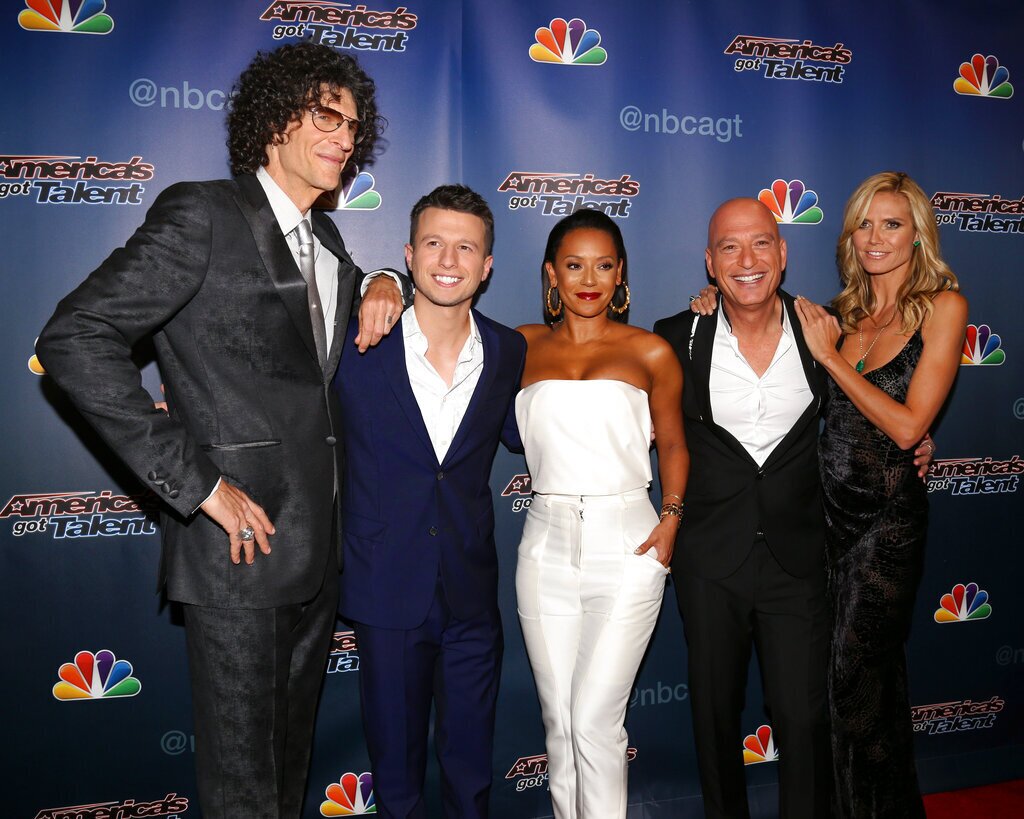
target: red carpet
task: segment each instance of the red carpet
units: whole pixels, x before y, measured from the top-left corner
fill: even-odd
[[[981,787],[937,793],[924,796],[924,802],[928,819],[1010,819],[1024,816],[1024,779],[1020,779]]]

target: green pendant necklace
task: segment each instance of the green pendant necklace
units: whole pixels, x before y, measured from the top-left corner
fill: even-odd
[[[864,372],[866,359],[882,334],[892,323],[895,317],[896,310],[894,306],[892,315],[886,324],[879,329],[865,352],[863,345],[863,327],[859,327],[859,349],[861,354],[859,359],[855,366],[856,371],[859,375]]]

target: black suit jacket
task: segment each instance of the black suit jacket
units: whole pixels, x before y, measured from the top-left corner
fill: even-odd
[[[525,359],[526,345],[522,335],[473,311],[484,351],[484,367],[464,416],[443,461],[439,463],[409,379],[402,328],[396,328],[373,354],[359,356],[348,343],[334,384],[341,398],[348,461],[342,494],[343,537],[345,562],[339,607],[343,615],[355,621],[382,628],[411,629],[423,623],[433,602],[439,576],[454,617],[464,621],[496,608],[498,563],[495,549],[493,504],[489,478],[499,438],[513,445],[518,442],[513,405]]]
[[[803,576],[822,568],[824,556],[824,526],[817,455],[819,413],[825,392],[826,375],[809,354],[791,296],[779,289],[793,332],[813,400],[760,468],[735,437],[713,420],[709,384],[713,342],[721,311],[700,319],[690,341],[695,314],[688,310],[657,322],[653,330],[672,344],[684,369],[683,410],[691,462],[683,521],[678,535],[673,564],[707,578],[722,578],[732,573],[746,557],[760,532],[780,564],[792,575]]]
[[[232,180],[175,184],[160,194],[135,234],[61,302],[40,337],[36,350],[45,368],[117,454],[169,508],[162,516],[164,570],[170,599],[207,606],[261,608],[300,602],[314,597],[336,548],[333,537],[337,404],[327,387],[337,366],[347,324],[361,271],[354,265],[332,220],[323,213],[313,213],[313,232],[339,260],[336,332],[326,367],[318,363],[303,280],[257,177],[244,175]],[[262,505],[277,529],[270,557],[258,556],[253,566],[231,564],[225,532],[196,510],[222,475]],[[132,345],[148,334],[153,337],[170,412],[156,411],[131,358]]]

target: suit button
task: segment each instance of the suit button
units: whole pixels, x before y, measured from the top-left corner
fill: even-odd
[[[436,476],[438,481],[443,480],[445,477],[445,472],[443,471],[439,471]]]
[[[330,446],[334,446],[336,443],[336,437],[332,435],[328,435],[325,439],[326,443]]]
[[[431,536],[435,536],[439,533],[437,527],[432,526],[428,531]]]
[[[179,490],[175,489],[172,490],[168,492],[168,496],[172,499],[176,499],[179,495]]]
[[[157,481],[158,477],[158,473],[154,471],[150,471],[147,476],[150,481]]]
[[[757,470],[756,476],[757,480],[761,480],[765,477],[766,473],[764,469],[762,468],[761,468]]]

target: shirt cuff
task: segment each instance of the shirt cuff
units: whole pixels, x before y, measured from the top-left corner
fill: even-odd
[[[382,275],[390,277],[397,285],[400,293],[403,292],[403,283],[401,278],[397,272],[386,268],[372,271],[365,274],[360,286],[360,297],[364,296],[370,282],[374,279]]]
[[[213,489],[209,494],[196,508],[193,513],[193,514],[197,513],[206,502],[209,501],[218,490],[220,486],[223,479],[221,476],[217,481]]]

